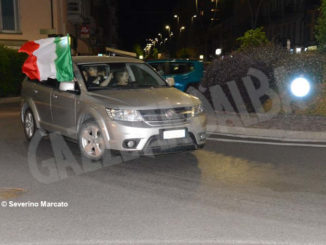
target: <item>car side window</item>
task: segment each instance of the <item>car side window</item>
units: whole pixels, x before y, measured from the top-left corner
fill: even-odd
[[[167,62],[160,62],[156,63],[150,63],[150,64],[157,72],[159,74],[162,76],[163,76],[169,73],[169,63]]]
[[[192,64],[188,63],[176,62],[172,62],[174,63],[170,63],[170,65],[169,74],[172,75],[183,74],[191,72],[194,68]]]

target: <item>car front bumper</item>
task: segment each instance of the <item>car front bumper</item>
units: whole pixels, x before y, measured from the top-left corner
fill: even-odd
[[[106,140],[106,148],[108,149],[122,151],[137,151],[146,154],[154,154],[185,150],[192,150],[204,145],[206,141],[206,128],[207,120],[206,115],[203,113],[190,119],[186,123],[164,126],[150,126],[144,122],[140,123],[131,123],[107,120],[106,122],[108,137]],[[180,129],[185,129],[186,133],[186,138],[167,139],[163,139],[162,132],[165,130],[177,130]],[[126,143],[131,140],[136,142],[135,147],[129,148]]]

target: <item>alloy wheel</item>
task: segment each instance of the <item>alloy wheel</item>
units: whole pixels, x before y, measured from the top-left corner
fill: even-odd
[[[100,158],[103,154],[105,150],[105,146],[103,137],[100,130],[98,126],[93,125],[89,125],[84,128],[83,129],[81,133],[81,146],[86,155],[91,158],[96,159]]]
[[[31,139],[33,137],[35,130],[35,124],[33,116],[31,112],[29,111],[27,111],[25,115],[24,126],[26,135],[28,139]]]

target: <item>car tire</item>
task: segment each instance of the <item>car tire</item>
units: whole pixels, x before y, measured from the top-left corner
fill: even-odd
[[[91,160],[97,161],[102,159],[106,151],[104,138],[100,128],[97,123],[93,120],[90,120],[83,123],[79,131],[78,138],[78,142],[80,150],[83,156]]]
[[[27,109],[24,114],[24,117],[23,124],[25,136],[28,142],[29,141],[34,137],[36,130],[36,126],[35,119],[33,113],[30,109]]]

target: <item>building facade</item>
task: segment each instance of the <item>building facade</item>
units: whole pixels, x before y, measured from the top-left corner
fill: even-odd
[[[117,40],[115,11],[114,0],[0,0],[0,44],[17,49],[25,42],[29,40],[35,40],[52,36],[58,36],[70,34],[72,38],[72,49],[79,54],[93,54],[101,51],[106,46],[115,46]],[[102,13],[98,14],[101,9]]]
[[[66,33],[66,21],[64,13],[65,11],[65,5],[63,0],[54,0],[51,5],[51,1],[29,0],[0,0],[0,44],[13,48],[18,48],[25,42],[29,40],[34,40],[47,37],[50,34],[56,34],[54,33],[62,34]]]

